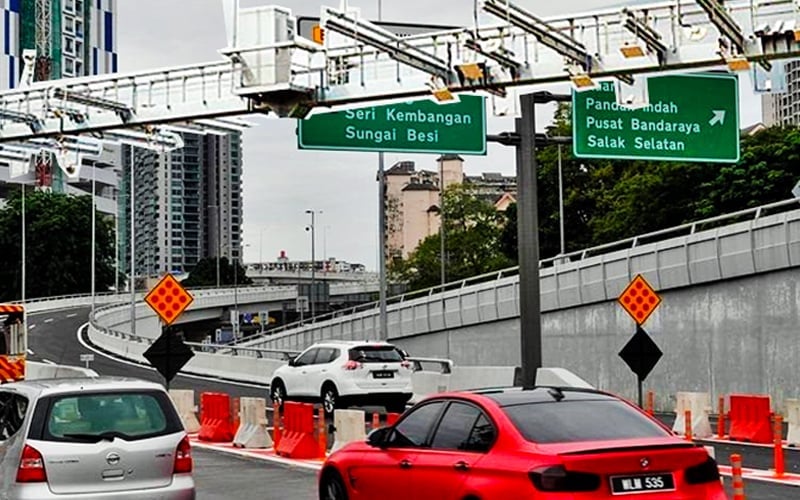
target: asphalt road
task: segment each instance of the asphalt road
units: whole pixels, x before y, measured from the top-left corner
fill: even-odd
[[[316,472],[210,451],[195,449],[195,476],[198,487],[198,499],[286,499],[299,500],[316,498]],[[80,354],[95,353],[95,359],[89,366],[101,375],[128,376],[164,383],[163,378],[152,368],[124,362],[113,357],[107,357],[87,349],[77,340],[77,331],[88,319],[89,308],[32,314],[28,316],[30,358],[37,361],[46,361],[58,364],[81,365]],[[224,392],[234,396],[268,397],[264,387],[243,385],[224,381],[178,375],[169,386],[178,389],[192,389],[198,394],[205,391]],[[768,469],[772,464],[772,450],[765,448],[757,448],[739,445],[714,444],[720,464],[727,464],[731,453],[741,453],[745,467]],[[800,497],[800,489],[765,483],[746,481],[747,498],[754,500],[783,500]],[[800,451],[791,450],[786,453],[786,470],[800,473]],[[730,482],[726,479],[726,489],[731,496]]]

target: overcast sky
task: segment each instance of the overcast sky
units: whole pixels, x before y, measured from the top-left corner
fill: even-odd
[[[295,120],[272,120],[250,118],[260,125],[244,133],[244,240],[246,261],[274,260],[282,249],[293,259],[310,259],[310,238],[304,229],[310,220],[307,209],[324,211],[317,221],[317,259],[326,256],[364,264],[370,269],[376,269],[378,260],[377,217],[378,204],[376,179],[377,153],[313,152],[296,150]],[[120,72],[220,59],[217,50],[227,45],[221,0],[119,0],[118,43]],[[473,0],[383,0],[383,17],[385,21],[471,25]],[[543,16],[621,5],[620,0],[516,0],[519,4]],[[515,173],[513,149],[490,143],[486,157],[465,157],[465,169],[468,174],[487,172]],[[276,4],[291,8],[296,16],[318,16],[321,4],[338,6],[338,0],[241,0],[242,7]],[[435,155],[403,154],[386,154],[387,168],[399,160],[414,160],[419,168],[436,170]],[[746,89],[742,104],[742,125],[748,125],[760,120],[760,106]],[[350,5],[360,7],[365,15],[377,17],[378,0],[350,0]],[[487,122],[490,134],[513,128],[512,119],[492,118]]]

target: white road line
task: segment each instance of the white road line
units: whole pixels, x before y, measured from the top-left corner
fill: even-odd
[[[30,349],[27,349],[27,354],[32,356],[35,355],[34,351]]]
[[[47,359],[43,359],[42,361],[47,364],[54,365],[56,365],[56,363]]]
[[[82,331],[88,327],[88,322],[81,325],[77,330],[77,338],[80,344],[85,348],[99,355],[116,362],[149,370],[156,371],[155,368],[120,358],[122,357],[113,356],[101,351],[85,342],[82,336]],[[206,377],[198,375],[185,373],[179,373],[177,376],[199,380],[209,381],[224,384],[229,384],[246,387],[261,389],[268,392],[268,387],[262,385],[250,384],[245,382],[241,382],[225,380],[221,380],[215,377]]]
[[[71,313],[66,315],[66,318],[70,318],[75,317],[79,314],[76,313]]]
[[[31,324],[28,326],[28,330],[31,330],[35,328],[36,326],[36,324]]]
[[[49,323],[53,322],[53,318],[48,318],[44,320],[44,323]]]

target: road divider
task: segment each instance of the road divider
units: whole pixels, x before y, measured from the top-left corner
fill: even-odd
[[[308,403],[284,402],[283,426],[280,441],[275,450],[278,455],[289,458],[302,459],[308,459],[321,458],[318,443],[314,435],[314,406]]]
[[[234,446],[245,448],[268,448],[273,446],[273,441],[267,431],[266,402],[264,398],[243,397],[239,399],[239,408],[240,422],[233,440]]]
[[[334,410],[334,440],[331,452],[334,452],[350,442],[364,441],[366,438],[365,413],[363,410]]]
[[[170,389],[169,394],[175,404],[182,422],[187,433],[197,433],[200,429],[200,424],[196,416],[197,408],[194,401],[194,390],[184,390]]]
[[[708,393],[696,392],[678,392],[676,395],[676,406],[675,411],[677,417],[673,426],[673,432],[694,438],[703,439],[713,436],[708,416],[711,409],[710,402],[710,396]],[[689,418],[686,417],[688,411]]]
[[[790,446],[796,446],[800,445],[800,400],[796,399],[785,399],[786,409],[786,421],[788,425],[788,430],[786,440]]]
[[[730,399],[730,411],[729,415],[730,423],[729,435],[731,440],[767,444],[772,443],[773,437],[771,424],[772,414],[770,403],[770,397],[766,395],[740,394],[731,394]]]
[[[198,434],[198,438],[203,441],[216,442],[231,442],[233,439],[231,410],[230,405],[230,397],[224,393],[205,392],[201,393],[200,404],[200,429]]]

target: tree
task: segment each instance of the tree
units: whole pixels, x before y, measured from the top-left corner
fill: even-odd
[[[58,193],[50,193],[26,190],[25,198],[26,280],[26,297],[40,297],[91,292],[91,220],[92,200],[90,196],[76,197]],[[0,211],[0,301],[21,299],[22,223],[22,203],[21,190],[10,191],[6,204]],[[114,231],[112,218],[98,213],[96,221],[95,268],[95,287],[98,292],[108,291],[115,281]]]
[[[500,237],[502,230],[503,215],[483,199],[468,185],[453,185],[444,192],[443,200],[445,243],[446,275],[448,281],[459,280],[511,266],[514,263],[503,254],[500,244]],[[441,241],[438,233],[424,239],[406,260],[392,263],[392,272],[398,277],[407,282],[412,289],[426,288],[440,283],[441,267],[440,253]]]
[[[209,257],[199,260],[186,279],[182,281],[182,285],[191,287],[206,286],[217,286],[217,259]],[[246,271],[240,263],[236,261],[236,275],[234,280],[234,265],[230,263],[226,257],[222,257],[219,261],[220,276],[219,281],[220,285],[247,285],[252,284],[252,280],[246,276]]]

